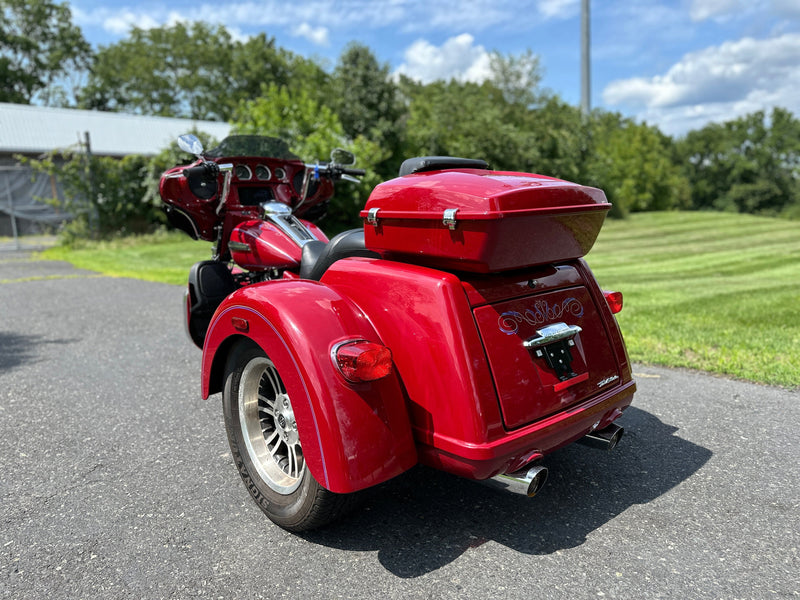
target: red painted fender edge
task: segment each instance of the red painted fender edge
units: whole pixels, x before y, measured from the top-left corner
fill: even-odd
[[[276,366],[291,399],[305,460],[314,478],[328,490],[338,493],[350,493],[385,481],[409,469],[417,463],[417,454],[411,431],[404,392],[396,372],[378,381],[354,384],[346,382],[333,363],[331,351],[338,342],[359,339],[382,343],[366,316],[353,303],[323,284],[306,280],[275,280],[242,288],[227,298],[216,311],[208,330],[203,350],[202,371],[202,397],[222,391],[226,357],[236,341],[246,338],[259,345]]]

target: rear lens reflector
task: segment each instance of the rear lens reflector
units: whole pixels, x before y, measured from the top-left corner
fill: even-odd
[[[333,358],[335,364],[346,380],[354,383],[378,380],[392,373],[392,357],[390,349],[380,344],[364,341],[355,341],[339,345],[333,349]]]
[[[623,306],[623,296],[621,292],[613,291],[604,291],[603,293],[607,303],[612,313],[613,314],[617,314],[622,310]]]

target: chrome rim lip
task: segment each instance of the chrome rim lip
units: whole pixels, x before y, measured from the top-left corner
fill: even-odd
[[[281,494],[290,494],[299,487],[306,468],[297,435],[291,403],[273,363],[267,358],[260,357],[250,360],[243,370],[239,387],[238,406],[240,425],[247,453],[259,476],[275,491]]]

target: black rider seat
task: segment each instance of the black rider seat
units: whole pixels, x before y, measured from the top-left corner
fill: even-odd
[[[303,246],[299,274],[300,278],[319,281],[327,269],[335,262],[341,259],[351,257],[361,257],[380,258],[379,253],[366,249],[363,228],[345,231],[333,237],[327,244],[317,240],[308,242]]]

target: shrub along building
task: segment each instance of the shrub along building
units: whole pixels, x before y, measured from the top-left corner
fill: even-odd
[[[44,154],[55,151],[90,152],[96,156],[121,157],[134,154],[148,156],[156,154],[174,142],[178,135],[193,130],[203,131],[217,139],[223,139],[231,131],[228,123],[175,118],[169,118],[83,110],[0,103],[0,237],[39,233],[70,218],[58,205],[63,199],[63,193],[57,177],[37,172],[20,161],[20,157],[41,158]]]

